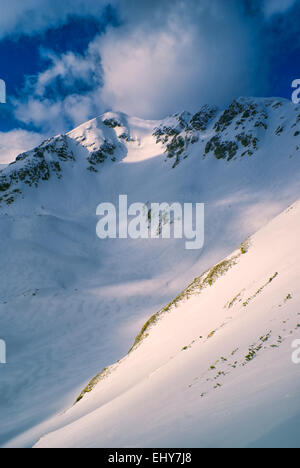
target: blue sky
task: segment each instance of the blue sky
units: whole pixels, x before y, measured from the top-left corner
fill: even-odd
[[[46,70],[49,66],[51,61],[41,53],[41,49],[50,50],[59,55],[70,51],[79,54],[83,54],[92,40],[97,36],[103,34],[108,26],[116,26],[119,24],[116,11],[108,5],[103,11],[102,15],[98,18],[91,16],[82,17],[77,15],[71,15],[63,25],[55,26],[33,35],[17,35],[11,34],[3,38],[0,42],[0,77],[6,82],[7,90],[8,105],[0,108],[0,131],[6,131],[15,128],[19,125],[23,128],[28,127],[15,119],[13,109],[10,105],[12,97],[17,97],[21,95],[25,86],[27,80]],[[83,93],[89,89],[85,84],[79,91]],[[63,97],[63,91],[60,96]]]
[[[25,0],[11,0],[2,7],[0,22],[0,77],[7,83],[7,104],[0,106],[0,163],[11,159],[19,152],[30,148],[46,137],[69,130],[84,121],[110,109],[118,110],[145,118],[159,118],[184,109],[195,111],[205,103],[223,106],[239,95],[291,97],[291,82],[300,76],[300,39],[298,23],[300,12],[299,0],[154,0],[63,0]]]

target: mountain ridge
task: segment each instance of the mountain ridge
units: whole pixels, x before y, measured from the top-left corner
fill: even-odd
[[[156,139],[156,143],[163,145],[167,160],[171,160],[173,169],[188,156],[188,151],[191,145],[201,144],[199,151],[204,158],[212,155],[217,159],[231,160],[239,157],[252,156],[260,149],[260,142],[269,133],[268,126],[271,120],[271,133],[279,137],[287,132],[295,138],[300,137],[300,107],[282,99],[269,99],[239,98],[231,103],[224,111],[212,106],[203,106],[200,111],[193,115],[185,111],[166,118],[161,121],[146,121],[153,125],[152,136]],[[88,171],[97,173],[103,163],[122,161],[128,153],[128,145],[138,143],[138,137],[131,134],[129,121],[133,119],[122,113],[108,112],[83,124],[64,135],[60,135],[46,140],[36,148],[18,156],[15,161],[1,171],[0,180],[0,206],[12,204],[22,193],[19,186],[24,184],[30,187],[38,187],[39,183],[47,181],[53,176],[62,179],[64,163],[74,163],[78,159],[74,156],[76,149],[86,162]],[[297,115],[280,116],[280,125],[272,126],[272,116],[285,108],[293,110]],[[293,151],[299,151],[299,138]]]

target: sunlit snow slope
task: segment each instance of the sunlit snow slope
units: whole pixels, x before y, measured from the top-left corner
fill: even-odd
[[[134,348],[124,359],[103,372],[94,388],[72,408],[52,423],[61,429],[42,438],[36,447],[191,447],[300,446],[299,366],[292,363],[292,341],[300,337],[300,253],[297,247],[300,235],[300,202],[298,202],[252,237],[230,256],[197,279],[172,303],[153,317],[138,339]]]
[[[300,197],[300,107],[279,99],[238,99],[223,111],[205,105],[195,116],[185,112],[170,117],[160,122],[145,121],[118,113],[109,113],[88,122],[67,134],[51,138],[35,149],[19,156],[16,161],[0,172],[0,337],[7,342],[7,364],[0,367],[0,445],[30,446],[49,429],[47,419],[72,403],[91,377],[126,353],[144,322],[174,297],[195,277],[228,255],[246,238]],[[203,250],[186,251],[185,240],[99,240],[96,235],[96,206],[102,202],[118,202],[119,194],[127,194],[130,202],[190,202],[205,203],[205,244]]]

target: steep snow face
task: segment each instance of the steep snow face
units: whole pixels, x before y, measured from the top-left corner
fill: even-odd
[[[0,255],[2,267],[0,273],[0,338],[7,342],[8,363],[0,369],[1,412],[0,445],[10,440],[10,445],[25,446],[33,444],[44,431],[37,425],[73,402],[85,383],[101,369],[125,354],[142,324],[181,290],[197,275],[227,255],[248,236],[299,198],[300,150],[300,107],[283,100],[261,99],[239,99],[224,111],[206,106],[193,116],[186,112],[172,116],[161,122],[145,121],[118,113],[109,113],[84,124],[71,132],[48,140],[39,147],[18,157],[16,161],[0,172]],[[201,251],[186,251],[185,240],[99,240],[96,235],[96,206],[102,202],[113,202],[117,207],[119,194],[128,194],[128,202],[156,202],[205,203],[205,246]],[[11,440],[24,431],[20,439]]]
[[[77,404],[50,423],[56,431],[43,437],[37,444],[37,448],[54,447],[194,447],[299,446],[300,411],[299,398],[299,366],[291,362],[293,340],[300,338],[300,253],[297,247],[300,234],[300,202],[297,202],[256,234],[219,264],[199,277],[174,301],[154,316],[143,329],[130,353],[116,364],[104,370],[82,394]]]

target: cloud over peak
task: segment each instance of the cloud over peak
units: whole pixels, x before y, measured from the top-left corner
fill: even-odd
[[[24,89],[13,100],[16,118],[25,125],[47,135],[65,132],[80,123],[108,110],[115,110],[145,118],[162,118],[169,114],[183,110],[196,111],[205,103],[224,106],[234,98],[243,95],[267,95],[270,62],[274,57],[269,45],[276,43],[272,25],[273,19],[286,14],[285,24],[289,24],[288,13],[296,3],[294,0],[193,0],[65,0],[10,0],[0,16],[0,38],[9,34],[32,35],[63,25],[72,15],[82,16],[82,21],[88,16],[100,19],[108,4],[114,8],[119,19],[118,26],[108,26],[92,39],[87,48],[79,53],[70,50],[60,54],[41,49],[41,57],[48,65],[34,75],[26,79]],[[276,36],[283,38],[285,33],[276,26]]]
[[[49,114],[54,122],[61,122],[62,118],[69,124],[72,119],[75,126],[81,119],[92,117],[91,111],[101,112],[110,108],[146,118],[158,118],[183,109],[195,111],[204,103],[224,105],[238,95],[260,93],[264,85],[264,75],[259,76],[257,72],[256,53],[259,44],[257,35],[253,27],[253,18],[247,17],[237,0],[228,0],[225,4],[219,0],[186,1],[178,0],[149,1],[139,2],[129,0],[119,4],[121,24],[118,28],[108,28],[106,33],[96,37],[83,55],[68,53],[58,57],[50,54],[51,64],[47,70],[37,76],[25,93],[25,99],[17,103],[17,117],[27,123],[49,126]],[[46,111],[43,119],[43,105]]]

